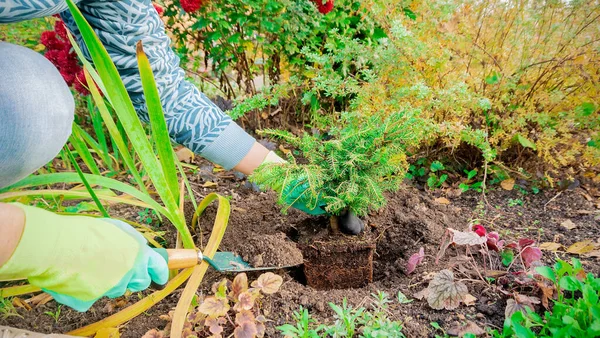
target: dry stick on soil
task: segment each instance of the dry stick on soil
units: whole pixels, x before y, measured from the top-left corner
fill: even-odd
[[[547,205],[553,201],[557,198],[562,194],[562,191],[559,192],[547,202],[544,205],[544,211],[546,211],[546,209]]]

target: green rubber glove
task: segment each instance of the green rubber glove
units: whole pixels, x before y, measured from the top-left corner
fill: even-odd
[[[327,213],[324,209],[327,205],[318,197],[316,203],[305,196],[307,196],[307,189],[309,189],[309,183],[302,179],[298,179],[289,183],[284,187],[282,182],[277,186],[272,188],[277,191],[280,192],[284,199],[286,204],[306,213],[315,216],[327,214]],[[262,163],[285,163],[287,162],[271,151]]]
[[[169,273],[166,260],[148,246],[143,236],[126,223],[116,220],[77,216],[62,216],[37,208],[14,203],[25,212],[26,220],[24,232],[16,249],[11,257],[0,269],[0,280],[14,280],[27,279],[32,285],[37,286],[53,296],[59,302],[80,311],[87,311],[101,296],[116,297],[123,295],[127,289],[134,292],[146,289],[152,281],[162,285],[167,282]]]

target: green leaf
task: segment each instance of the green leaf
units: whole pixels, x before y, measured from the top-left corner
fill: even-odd
[[[72,154],[70,150],[66,147],[66,151],[70,158],[76,170],[78,175],[82,181],[88,192],[94,201],[98,209],[105,218],[109,218],[110,217],[98,198],[96,194],[86,179],[86,178]]]
[[[406,7],[404,7],[403,10],[404,14],[409,18],[412,20],[416,20],[417,16],[410,8]]]
[[[117,69],[105,48],[72,0],[66,0],[74,20],[84,40],[102,82],[106,88],[105,94],[109,99],[118,117],[125,129],[129,140],[136,151],[165,206],[170,211],[170,215],[175,217],[170,219],[182,236],[182,240],[185,248],[194,248],[195,246],[185,222],[184,215],[179,209],[175,198],[172,194],[160,164],[153,151],[143,127],[138,117]]]
[[[427,185],[432,188],[434,188],[436,186],[437,180],[437,176],[433,175],[429,177],[427,181]]]
[[[580,116],[582,117],[586,117],[591,115],[595,112],[597,108],[594,103],[590,102],[585,102],[575,108],[575,112]]]
[[[84,69],[84,74],[91,94],[96,104],[103,121],[111,137],[113,143],[113,147],[116,146],[121,155],[122,159],[141,191],[148,195],[148,193],[143,180],[138,170],[126,144],[105,103],[92,78],[87,65]]]
[[[462,192],[464,192],[468,191],[470,187],[469,185],[465,183],[461,183],[459,186],[459,188],[460,188]]]
[[[520,134],[517,134],[516,137],[518,141],[523,147],[528,148],[535,150],[537,149],[535,143],[534,143],[530,140]]]
[[[553,269],[547,266],[541,266],[535,268],[536,272],[555,283],[556,283],[556,276]]]
[[[93,174],[100,175],[100,172],[94,159],[82,138],[79,132],[80,128],[76,123],[73,123],[72,134],[69,139],[71,143],[77,152],[79,156],[83,161],[88,168]],[[72,161],[76,160],[72,157],[71,157]],[[73,163],[74,165],[77,163]]]
[[[576,277],[570,276],[563,276],[559,281],[559,286],[563,289],[569,291],[576,291],[580,290],[581,286],[581,284],[579,280],[578,281]]]
[[[172,217],[169,211],[163,207],[147,194],[141,192],[132,186],[114,179],[92,174],[84,174],[85,179],[92,185],[96,185],[115,190],[131,196],[149,205],[158,212],[164,215],[168,218]],[[6,188],[0,189],[0,193],[15,189],[20,189],[32,187],[49,186],[61,183],[65,183],[69,184],[76,183],[82,183],[81,179],[77,173],[54,173],[48,174],[32,175]],[[34,190],[41,193],[42,194],[43,190]]]
[[[508,249],[501,251],[502,264],[507,267],[513,262],[514,258],[514,253],[512,250]]]
[[[473,178],[477,175],[477,169],[472,169],[474,170],[469,171],[467,175],[467,179],[469,179],[469,180]]]
[[[490,85],[493,85],[498,83],[500,79],[500,75],[496,72],[493,73],[485,78],[485,82]]]
[[[399,290],[397,296],[399,304],[407,304],[412,302],[414,301],[410,299],[400,291]]]
[[[169,134],[160,100],[160,96],[155,82],[154,77],[149,60],[143,50],[141,39],[137,44],[136,52],[138,61],[139,69],[144,95],[149,116],[153,140],[158,153],[162,169],[169,188],[173,197],[177,204],[179,197],[179,193],[177,173],[176,162]]]
[[[431,171],[434,172],[438,171],[443,170],[445,169],[444,165],[440,162],[439,161],[435,161],[431,163],[430,168]]]
[[[598,293],[592,287],[592,286],[586,284],[584,285],[583,286],[582,291],[583,297],[586,303],[591,306],[595,306],[598,302]]]
[[[513,319],[511,323],[514,331],[515,333],[515,337],[520,338],[536,338],[536,336],[530,329],[525,327],[515,320]],[[516,312],[515,314],[518,313],[522,313],[520,312]],[[515,317],[514,314],[513,317]]]
[[[444,175],[441,175],[439,180],[438,185],[440,185],[446,181],[448,179],[448,175],[446,174],[442,174]]]

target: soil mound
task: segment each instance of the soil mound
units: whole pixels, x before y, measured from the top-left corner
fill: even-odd
[[[297,247],[295,243],[288,240],[284,233],[280,232],[272,235],[257,235],[251,237],[236,249],[237,253],[254,267],[273,266],[280,267],[294,265],[298,265],[303,263],[303,256],[301,252]]]

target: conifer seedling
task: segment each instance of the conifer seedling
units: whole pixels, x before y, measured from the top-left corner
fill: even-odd
[[[280,192],[278,202],[283,207],[283,213],[296,201],[303,200],[310,209],[325,204],[324,209],[329,215],[338,216],[348,211],[363,217],[371,211],[381,209],[386,203],[384,192],[398,190],[408,168],[407,159],[407,151],[421,142],[427,134],[428,122],[411,113],[401,112],[386,115],[362,116],[356,113],[342,113],[340,120],[328,123],[332,126],[326,135],[311,134],[306,132],[300,137],[286,131],[268,129],[260,132],[260,134],[280,139],[300,152],[302,160],[289,156],[288,163],[280,164],[264,164],[250,179],[262,187],[267,187]],[[307,187],[302,194],[290,203],[289,195],[295,188],[302,185]]]

